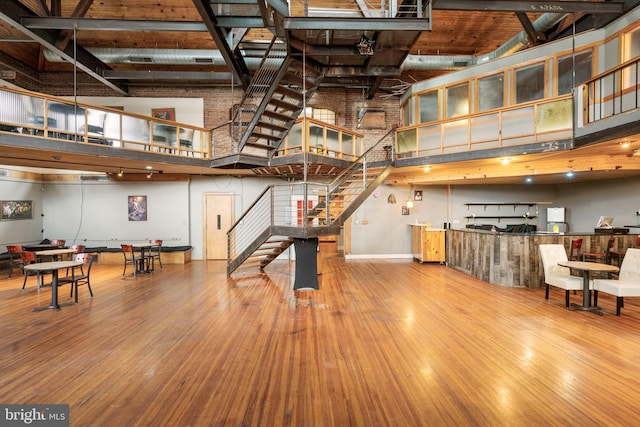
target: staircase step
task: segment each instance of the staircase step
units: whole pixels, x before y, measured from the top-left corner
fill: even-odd
[[[281,85],[277,87],[276,92],[277,93],[284,95],[287,97],[295,99],[299,101],[303,101],[303,94],[299,91],[297,91],[288,87]]]
[[[294,112],[294,111],[298,111],[301,107],[302,106],[298,105],[272,98],[272,99],[269,100],[269,104],[277,107],[280,108]]]
[[[294,121],[295,119],[288,115],[284,114],[283,113],[270,110],[265,110],[262,115],[266,117],[272,118],[276,120],[278,120],[282,122],[287,123]]]
[[[251,133],[251,136],[272,141],[278,141],[282,139],[281,136],[277,135],[270,134],[258,132],[256,132],[255,131]],[[277,148],[270,145],[258,144],[271,149]],[[249,145],[255,146],[257,144],[249,142],[246,144]]]
[[[258,121],[256,128],[257,127],[259,127],[271,129],[279,132],[283,132],[289,129],[289,128],[269,122]]]

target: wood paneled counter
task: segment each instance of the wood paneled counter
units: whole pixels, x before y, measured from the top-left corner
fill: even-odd
[[[582,238],[583,242],[581,253],[596,250],[604,250],[611,235],[587,233],[569,233],[561,234],[539,233],[524,234],[516,233],[500,233],[479,230],[459,229],[448,229],[446,243],[447,263],[450,267],[489,283],[508,287],[539,288],[544,286],[544,272],[538,249],[538,244],[561,243],[569,254],[570,244],[573,239]],[[623,251],[632,246],[633,241],[637,234],[616,235],[613,251]]]
[[[422,262],[435,262],[444,263],[446,259],[445,236],[445,229],[433,229],[426,225],[416,224],[409,224],[412,228],[412,251],[414,259]]]

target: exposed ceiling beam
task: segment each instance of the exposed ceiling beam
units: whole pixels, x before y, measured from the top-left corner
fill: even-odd
[[[4,0],[0,6],[0,19],[52,51],[61,56],[70,63],[74,64],[80,69],[113,90],[122,95],[128,95],[127,87],[120,84],[115,84],[103,78],[101,73],[111,68],[105,64],[80,46],[68,46],[63,50],[59,49],[55,46],[56,38],[55,32],[43,30],[31,30],[23,26],[20,22],[22,17],[33,16],[32,12],[16,0]]]
[[[251,77],[249,70],[245,62],[240,49],[231,49],[226,39],[226,35],[218,25],[217,19],[212,10],[208,0],[193,0],[194,5],[200,15],[215,43],[222,55],[227,65],[231,70],[237,80],[242,84],[243,88],[247,88]]]
[[[74,29],[81,30],[108,31],[143,31],[166,32],[207,32],[208,29],[204,22],[198,21],[142,20],[114,19],[77,18],[69,17],[34,17],[22,18],[22,24],[26,27],[32,29],[51,29],[70,30]],[[264,28],[264,22],[258,17],[217,17],[216,21],[218,26],[225,28]]]
[[[546,38],[543,33],[536,31],[533,25],[526,14],[522,12],[516,12],[516,15],[524,29],[528,40],[531,46],[535,46],[537,45]]]
[[[64,30],[60,32],[58,36],[56,41],[56,45],[59,49],[64,50],[67,46],[71,39],[74,35],[75,27],[74,29]],[[94,0],[81,0],[77,5],[73,12],[71,16],[75,18],[84,16],[87,12]]]
[[[418,19],[410,18],[403,18],[399,19],[387,18],[337,18],[333,17],[330,19],[319,17],[288,17],[284,19],[284,26],[286,30],[340,30],[363,31],[431,31],[432,28],[430,18],[425,18]]]
[[[513,0],[438,0],[433,2],[432,10],[490,11],[516,12],[555,13],[571,13],[576,12],[594,14],[619,14],[624,12],[624,1],[581,1],[577,0],[539,1],[531,0],[527,1]]]

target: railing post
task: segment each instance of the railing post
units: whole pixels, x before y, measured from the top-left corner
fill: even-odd
[[[274,193],[275,189],[276,188],[272,187],[270,189],[270,223],[272,227],[275,225],[275,197]]]

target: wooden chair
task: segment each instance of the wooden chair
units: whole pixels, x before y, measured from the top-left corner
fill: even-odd
[[[588,261],[603,262],[607,264],[611,264],[611,251],[615,243],[615,237],[611,237],[608,242],[606,250],[603,252],[599,250],[587,252],[582,253],[582,261]]]
[[[546,287],[545,292],[545,299],[549,299],[549,292],[551,285],[565,290],[565,306],[568,308],[570,304],[570,291],[583,290],[583,280],[581,277],[571,276],[569,268],[559,266],[557,262],[567,261],[568,259],[564,246],[561,244],[539,244],[539,250],[543,265],[545,282]]]
[[[582,238],[578,238],[580,239],[575,239],[571,240],[571,245],[569,257],[568,256],[569,260],[576,261],[581,259],[580,251],[582,246],[583,240]]]
[[[25,265],[32,264],[37,262],[37,258],[35,252],[27,251],[21,251],[20,255],[23,266]],[[39,272],[33,272],[23,269],[23,274],[24,278],[22,290],[23,288],[24,290],[29,276],[36,276],[37,282],[37,288],[39,291],[43,274]]]
[[[20,252],[24,251],[21,245],[7,245],[7,251],[9,255],[10,261],[8,278],[12,277],[13,270],[17,268],[22,268],[24,264],[20,256]]]
[[[624,297],[636,297],[640,296],[640,248],[629,248],[620,267],[619,279],[593,279],[594,293],[594,305],[597,305],[598,296],[598,292],[604,292],[616,296],[616,316],[620,316],[620,311],[624,304]]]
[[[149,258],[146,254],[144,257],[134,251],[133,246],[130,244],[121,244],[122,251],[124,256],[124,264],[123,277],[126,273],[127,265],[132,265],[134,270],[133,275],[135,277],[138,271],[144,270],[145,263],[148,262]]]
[[[155,260],[157,259],[161,268],[162,268],[161,254],[161,250],[163,241],[161,240],[150,240],[150,242],[153,246],[149,249],[148,254],[149,257],[152,263],[152,271],[154,268],[155,264]]]
[[[92,253],[78,253],[73,255],[73,260],[78,261],[82,261],[83,265],[71,268],[71,274],[58,279],[58,284],[59,286],[70,283],[71,287],[70,296],[74,296],[75,291],[75,302],[78,303],[78,287],[84,285],[88,287],[91,297],[94,297],[90,283],[90,273],[93,264],[97,258],[97,255]]]

